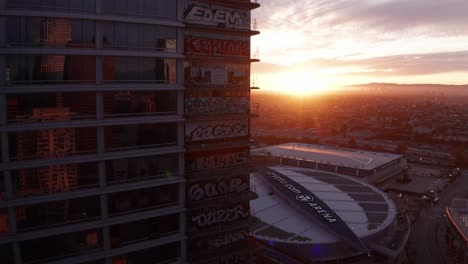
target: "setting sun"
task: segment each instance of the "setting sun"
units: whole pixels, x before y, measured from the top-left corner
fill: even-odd
[[[296,71],[292,72],[284,72],[276,74],[272,74],[259,76],[260,78],[260,83],[268,87],[268,90],[271,90],[292,95],[312,95],[319,94],[325,92],[330,91],[332,84],[330,80],[323,77],[313,72],[301,71]]]

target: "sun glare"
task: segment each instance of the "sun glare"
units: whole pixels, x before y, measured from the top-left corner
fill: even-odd
[[[283,73],[280,78],[279,83],[281,91],[289,94],[296,95],[311,95],[323,93],[329,90],[330,86],[327,80],[309,72],[291,72],[289,73]]]

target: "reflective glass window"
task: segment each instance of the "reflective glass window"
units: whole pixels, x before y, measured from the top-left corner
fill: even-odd
[[[14,56],[6,56],[5,73],[6,71],[6,81],[8,85],[48,84],[69,83],[94,83],[96,78],[95,56],[74,56],[52,55],[16,55]]]
[[[96,153],[96,128],[63,128],[58,129],[27,131],[10,133],[9,138],[10,156],[11,160],[24,160],[39,159],[56,158],[74,155]]]
[[[163,115],[176,114],[177,108],[177,91],[112,91],[110,92],[104,92],[104,113],[105,117],[121,117],[139,115]]]
[[[94,187],[98,186],[99,179],[98,174],[98,168],[97,163],[80,163],[78,164],[65,164],[43,167],[27,169],[24,169],[12,171],[13,179],[13,185],[16,197],[21,197],[66,192]]]
[[[212,62],[210,63],[203,61],[194,61],[188,62],[188,60],[185,64],[185,68],[184,72],[185,78],[185,82],[189,84],[222,85],[249,85],[250,71],[250,66],[247,64],[236,64],[216,63]]]
[[[127,149],[157,147],[171,145],[175,145],[177,142],[177,127],[176,123],[155,123],[151,124],[127,125],[118,126],[105,127],[106,141],[106,151],[123,150]]]
[[[134,49],[155,50],[176,52],[176,29],[171,27],[161,26],[155,25],[137,24],[113,22],[104,22],[103,39],[104,48],[115,49]]]
[[[176,60],[174,59],[151,58],[135,57],[104,57],[104,81],[109,82],[132,82],[139,83],[143,82],[158,83],[163,83],[176,84]]]
[[[3,235],[9,234],[10,230],[10,226],[8,218],[8,212],[6,208],[0,208],[0,236]]]
[[[169,155],[165,155],[146,157],[131,158],[106,161],[106,171],[108,184],[119,183],[123,183],[131,181],[145,180],[150,179],[159,178],[178,177],[178,154],[171,154]]]
[[[13,123],[52,122],[56,121],[60,122],[72,120],[91,119],[96,119],[96,100],[94,92],[58,92],[56,93],[20,94],[7,95],[8,115],[7,113],[9,123]]]
[[[178,203],[178,195],[179,185],[167,185],[169,186],[164,186],[149,188],[109,194],[108,196],[109,210],[109,214],[112,215],[123,214],[132,212],[148,210],[163,207],[177,205]]]
[[[6,24],[6,44],[9,46],[32,47],[62,47],[85,48],[94,48],[95,38],[95,21],[57,18],[29,17],[7,17]]]
[[[92,251],[96,251],[102,247],[102,241],[100,233],[100,230],[88,230],[74,233],[70,233],[61,235],[30,240],[20,242],[20,247],[22,255],[23,261],[27,263],[43,261],[51,261],[63,257],[70,257],[74,255],[83,254]]]
[[[165,236],[171,235],[179,232],[179,217],[178,213],[173,215],[163,216],[144,220],[116,225],[110,227],[110,232],[111,244],[112,248],[117,248],[131,243],[140,242],[144,240],[156,239]]]
[[[0,260],[5,264],[10,264],[14,263],[14,259],[13,252],[12,244],[3,244],[1,245],[0,246]]]
[[[16,217],[17,227],[19,231],[26,231],[41,228],[88,221],[100,219],[100,205],[99,196],[95,196],[93,197],[89,197],[74,199],[38,204],[22,206],[16,208]]]
[[[124,255],[113,257],[112,260],[113,263],[138,264],[168,263],[174,262],[180,260],[180,246],[178,242],[170,244],[138,251],[129,253]]]
[[[59,12],[82,13],[91,13],[95,12],[96,5],[95,0],[78,0],[80,1],[72,0],[6,0],[6,7],[10,9],[31,10],[43,10]]]
[[[121,16],[140,17],[159,18],[172,19],[176,19],[177,9],[177,1],[157,0],[103,0],[103,11],[105,14],[109,14]]]

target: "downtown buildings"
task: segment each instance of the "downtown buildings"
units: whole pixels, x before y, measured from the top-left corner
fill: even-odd
[[[250,11],[260,5],[247,1],[200,0],[196,1],[140,0],[84,0],[80,1],[0,0],[0,154],[0,258],[2,263],[175,263],[187,261],[194,263],[246,263],[251,253],[248,249],[249,201],[252,197],[249,190],[250,74],[250,36],[259,33],[250,29]]]

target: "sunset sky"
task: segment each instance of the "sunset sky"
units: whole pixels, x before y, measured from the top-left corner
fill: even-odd
[[[304,91],[315,92],[346,85],[373,82],[420,83],[468,84],[468,0],[263,0],[260,8],[252,12],[252,18],[257,20],[258,29],[262,34],[252,37],[252,54],[258,46],[261,63],[252,64],[252,78],[262,90],[293,91],[300,93]]]

